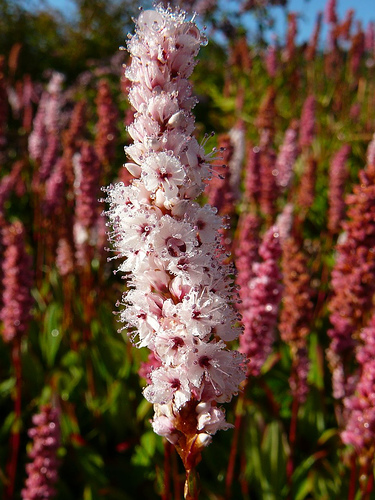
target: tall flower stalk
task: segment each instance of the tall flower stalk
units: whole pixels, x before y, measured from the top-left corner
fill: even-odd
[[[244,332],[240,339],[240,350],[248,357],[247,375],[258,376],[264,363],[271,352],[274,340],[282,287],[281,282],[281,275],[278,264],[278,260],[281,255],[280,235],[277,226],[272,226],[265,234],[259,249],[260,262],[253,261],[252,266],[253,277],[244,284],[241,295],[243,300],[242,309]]]
[[[359,374],[355,389],[355,394],[343,399],[346,415],[345,429],[341,432],[341,437],[344,443],[350,445],[354,448],[361,469],[361,473],[366,477],[366,482],[359,483],[362,491],[363,498],[367,498],[366,493],[370,493],[373,487],[372,472],[374,462],[375,432],[375,396],[374,392],[375,378],[375,314],[371,318],[367,327],[362,329],[359,338],[360,345],[355,356],[359,366]]]
[[[15,422],[11,432],[10,441],[10,455],[6,466],[7,484],[4,494],[6,500],[14,498],[17,465],[19,457],[21,414],[22,367],[21,362],[21,337],[26,334],[31,318],[30,310],[33,303],[30,290],[33,282],[32,270],[32,260],[25,247],[25,232],[23,224],[19,221],[15,221],[14,223],[3,228],[2,241],[4,245],[4,253],[2,263],[3,302],[0,311],[0,321],[4,322],[1,334],[5,343],[10,344],[12,361],[16,385],[14,393],[14,410]]]
[[[332,234],[337,234],[341,227],[341,223],[345,216],[345,204],[344,197],[345,183],[349,174],[347,166],[347,161],[352,148],[349,145],[345,144],[340,149],[334,156],[330,164],[329,173],[329,194],[328,228]]]
[[[342,225],[344,236],[336,248],[336,262],[332,272],[332,286],[333,294],[328,306],[332,328],[328,331],[331,341],[327,354],[333,378],[333,394],[336,399],[352,396],[354,388],[354,381],[351,367],[356,346],[358,342],[358,334],[365,324],[372,307],[375,288],[373,277],[375,272],[374,248],[375,244],[375,165],[368,163],[365,169],[361,170],[359,176],[359,184],[354,187],[353,191],[346,199],[348,218]]]
[[[185,499],[197,498],[197,488],[194,478],[194,469],[200,459],[202,449],[209,444],[215,431],[231,427],[225,420],[224,411],[216,404],[230,401],[244,378],[243,357],[238,352],[228,350],[225,342],[236,338],[240,330],[235,325],[237,317],[234,307],[233,285],[230,275],[234,270],[227,264],[219,242],[220,217],[210,205],[201,206],[193,201],[205,189],[205,180],[210,177],[209,156],[193,136],[194,120],[191,110],[195,103],[188,80],[195,65],[195,58],[204,39],[193,21],[187,21],[184,11],[158,8],[142,12],[136,23],[136,34],[129,39],[128,47],[132,60],[125,74],[133,84],[129,94],[130,101],[136,111],[134,122],[127,128],[134,142],[125,149],[131,161],[125,165],[134,177],[131,185],[116,184],[107,188],[110,209],[107,213],[113,228],[110,238],[118,254],[126,259],[118,268],[128,275],[129,290],[124,293],[120,304],[126,307],[119,312],[120,319],[128,325],[129,335],[137,347],[148,347],[160,361],[160,366],[150,373],[150,384],[144,388],[144,397],[154,405],[155,413],[152,424],[154,431],[174,444],[186,467]]]
[[[33,439],[33,444],[27,455],[32,460],[26,466],[27,478],[25,482],[25,487],[21,492],[21,496],[23,500],[44,500],[55,498],[56,494],[55,485],[58,479],[58,474],[59,460],[57,456],[57,451],[60,445],[60,437],[59,410],[48,404],[41,407],[40,412],[32,417],[33,426],[28,432],[29,437]]]

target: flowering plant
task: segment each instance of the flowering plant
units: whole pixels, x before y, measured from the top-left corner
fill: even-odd
[[[126,258],[118,269],[128,274],[129,289],[123,295],[121,303],[124,307],[119,318],[129,326],[131,338],[137,347],[149,347],[158,362],[150,374],[150,383],[144,390],[145,399],[154,404],[155,414],[152,424],[154,431],[174,444],[184,463],[188,478],[199,460],[202,448],[208,444],[217,430],[231,427],[225,420],[224,411],[216,404],[230,401],[245,377],[242,354],[227,349],[225,342],[235,339],[241,331],[235,325],[238,318],[234,308],[232,269],[219,243],[220,218],[210,205],[201,206],[193,200],[202,193],[210,176],[210,156],[193,136],[194,118],[191,109],[196,103],[188,79],[195,65],[194,59],[204,39],[193,21],[187,21],[184,12],[157,7],[155,11],[142,11],[137,21],[136,34],[130,38],[128,49],[133,59],[125,75],[133,83],[130,93],[130,101],[136,111],[134,121],[127,129],[134,142],[125,151],[132,161],[124,165],[135,178],[129,186],[119,183],[107,188],[110,207],[107,213],[113,228],[110,239],[119,255]],[[186,498],[192,498],[187,485]]]

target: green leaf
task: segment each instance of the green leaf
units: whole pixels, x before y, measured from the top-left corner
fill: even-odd
[[[141,440],[141,445],[145,452],[151,457],[153,457],[155,452],[157,439],[156,435],[153,431],[149,431],[142,435]]]
[[[309,382],[315,385],[318,389],[322,390],[324,387],[324,375],[322,359],[323,358],[321,349],[316,332],[311,332],[309,336],[309,357],[311,362],[309,373]]]
[[[152,461],[150,457],[146,451],[139,445],[138,444],[135,448],[135,452],[132,457],[131,461],[133,465],[137,466],[146,467],[150,467]]]
[[[137,420],[141,422],[145,420],[146,416],[150,413],[152,406],[147,400],[143,398],[137,408]]]
[[[14,377],[12,377],[0,383],[0,395],[1,397],[5,397],[9,395],[12,391],[12,390],[15,386],[16,382],[16,378]]]
[[[332,428],[333,429],[328,429],[324,431],[318,440],[317,444],[320,446],[324,445],[325,444],[333,437],[337,437],[339,434],[339,433],[338,429]]]
[[[43,332],[40,336],[40,345],[43,356],[49,368],[53,367],[56,355],[59,349],[62,337],[61,324],[61,309],[60,305],[56,303],[51,303],[48,307],[45,315],[44,328]]]
[[[276,497],[286,483],[286,466],[288,453],[286,436],[284,435],[282,427],[278,421],[274,421],[267,425],[264,433],[261,447],[262,455],[262,465],[263,471],[272,490]]]
[[[303,500],[312,492],[313,488],[313,482],[311,477],[308,477],[302,481],[299,486],[295,494],[295,500]]]
[[[0,438],[4,438],[8,436],[9,436],[10,433],[13,425],[15,421],[15,414],[14,412],[10,412],[6,417],[2,426],[0,429]]]
[[[61,361],[62,366],[67,368],[82,364],[81,363],[81,359],[79,355],[76,351],[71,350],[64,355]]]

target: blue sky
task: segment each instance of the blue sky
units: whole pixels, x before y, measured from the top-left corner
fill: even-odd
[[[324,11],[326,0],[289,0],[288,6],[290,11],[296,11],[301,13],[301,17],[298,24],[298,40],[301,41],[308,39],[313,29],[317,13],[320,11]],[[337,0],[337,10],[340,20],[344,17],[347,9],[355,9],[355,19],[361,20],[365,27],[370,20],[375,21],[375,0]],[[285,33],[285,18],[283,9],[275,7],[272,11],[276,21],[275,31],[279,34]],[[70,0],[47,0],[47,3],[54,7],[58,8],[66,13],[73,13],[73,2]]]
[[[289,0],[289,10],[301,12],[301,17],[298,24],[299,32],[299,41],[308,39],[313,30],[317,14],[320,11],[324,12],[326,0],[311,0],[307,1],[303,0]],[[345,13],[350,9],[355,9],[355,20],[361,20],[364,27],[367,26],[368,21],[375,21],[375,0],[337,0],[337,11],[339,19],[341,20],[345,17]],[[277,19],[281,26],[281,30],[285,22],[281,13],[279,8]],[[275,15],[277,10],[275,9]]]

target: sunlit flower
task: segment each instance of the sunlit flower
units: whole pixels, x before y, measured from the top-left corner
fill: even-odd
[[[130,186],[126,187],[120,183],[106,189],[110,206],[108,214],[112,228],[110,238],[115,249],[125,260],[118,269],[128,274],[129,289],[123,294],[119,318],[128,326],[130,336],[137,347],[147,346],[153,353],[147,377],[149,383],[144,390],[144,395],[155,407],[153,430],[176,445],[183,460],[192,460],[211,440],[210,436],[220,429],[229,429],[223,412],[215,402],[229,402],[244,378],[243,355],[227,349],[224,340],[232,340],[238,336],[237,315],[233,308],[232,267],[226,263],[219,241],[219,233],[222,223],[215,210],[208,205],[201,207],[194,199],[202,193],[211,174],[210,156],[193,136],[194,120],[191,109],[196,102],[187,79],[193,70],[196,56],[203,38],[195,24],[185,19],[185,12],[157,7],[155,11],[143,11],[138,18],[136,32],[127,45],[133,59],[125,74],[133,83],[129,98],[136,111],[134,122],[127,129],[135,142],[125,149],[130,161],[124,165],[134,178]],[[183,424],[185,418],[194,423],[187,427]]]

